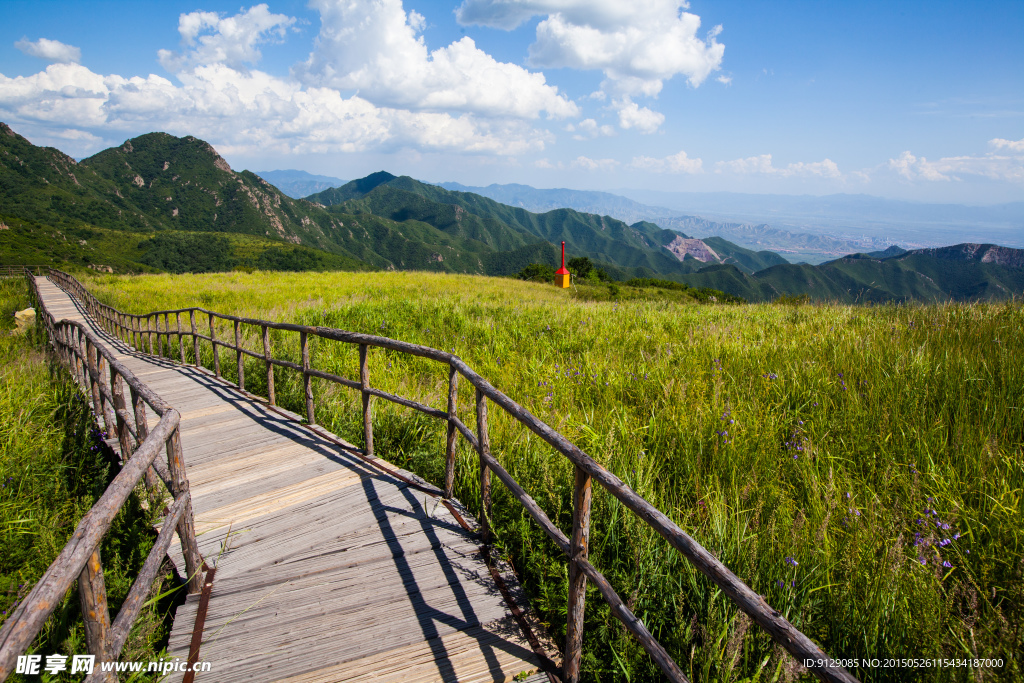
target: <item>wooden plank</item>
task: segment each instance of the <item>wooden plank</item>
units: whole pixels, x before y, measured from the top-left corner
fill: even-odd
[[[339,470],[286,487],[196,514],[196,527],[198,532],[205,532],[218,527],[242,523],[250,519],[275,512],[320,496],[325,493],[358,483],[360,477],[347,470]]]
[[[353,683],[422,683],[444,680],[446,674],[463,683],[491,683],[495,681],[512,681],[515,677],[536,671],[536,659],[525,642],[510,641],[507,634],[511,627],[506,619],[484,626],[477,627],[436,639],[440,642],[425,641],[313,671],[303,672],[300,676],[278,679],[280,683],[332,683],[343,680]],[[438,651],[443,651],[447,656],[447,667],[437,661]],[[489,662],[484,650],[490,650],[493,659]]]

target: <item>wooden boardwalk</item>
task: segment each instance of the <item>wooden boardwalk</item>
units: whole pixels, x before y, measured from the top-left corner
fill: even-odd
[[[107,335],[85,315],[79,304],[46,278],[36,278],[45,305],[54,317],[85,321],[131,371],[181,413],[181,435],[201,553],[216,570],[202,637],[200,660],[210,662],[212,670],[195,678],[210,681],[506,681],[526,671],[531,681],[549,680],[537,670],[541,663],[491,575],[482,547],[440,499],[368,464],[351,445],[339,445],[203,371],[139,353]],[[193,594],[176,613],[169,645],[170,656],[187,659],[200,596]],[[497,565],[516,604],[527,605],[512,573]],[[184,572],[179,550],[172,551],[180,572]]]

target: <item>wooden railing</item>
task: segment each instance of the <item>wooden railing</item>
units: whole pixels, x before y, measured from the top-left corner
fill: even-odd
[[[663,513],[566,438],[488,382],[455,355],[432,348],[391,339],[330,328],[281,323],[222,314],[196,307],[153,312],[142,315],[126,314],[96,300],[77,279],[52,269],[49,278],[83,302],[89,312],[108,332],[139,348],[145,345],[151,353],[163,355],[164,340],[170,352],[174,336],[182,363],[187,362],[185,338],[191,338],[193,357],[199,363],[202,341],[212,345],[214,373],[221,376],[219,347],[235,351],[238,388],[245,391],[244,356],[252,357],[265,363],[268,401],[275,406],[274,366],[288,368],[302,375],[306,419],[310,425],[316,425],[316,407],[311,385],[314,377],[340,384],[361,393],[366,455],[373,454],[372,399],[384,399],[447,422],[444,496],[451,497],[454,480],[456,434],[461,434],[478,454],[481,495],[480,525],[483,539],[491,539],[491,476],[492,472],[569,560],[569,580],[567,632],[563,663],[563,679],[573,683],[579,679],[586,582],[595,584],[616,618],[636,637],[670,681],[687,681],[682,671],[588,558],[592,488],[594,481],[661,535],[799,662],[815,662],[810,671],[823,680],[848,683],[856,680],[689,535]],[[541,438],[575,465],[572,529],[568,535],[561,531],[492,455],[488,431],[488,400]],[[449,384],[447,410],[441,410],[371,387],[367,360],[370,347],[405,353],[437,361],[448,366]],[[359,381],[312,368],[309,340],[313,337],[356,345],[359,351]],[[298,333],[302,364],[274,357],[269,330]],[[475,388],[476,433],[457,416],[456,399],[460,376]],[[242,346],[243,325],[260,331],[262,354]],[[234,339],[218,339],[216,325],[217,320],[231,324]],[[202,333],[199,326],[209,327],[209,335]],[[187,327],[182,327],[182,316],[187,316]]]
[[[87,326],[68,320],[57,321],[42,305],[35,279],[27,268],[21,268],[36,301],[53,352],[67,366],[92,403],[97,422],[101,420],[108,434],[116,434],[123,464],[121,470],[96,503],[81,520],[69,542],[0,630],[0,682],[12,672],[17,656],[25,652],[77,577],[88,651],[96,657],[97,664],[89,680],[117,681],[115,673],[101,671],[98,661],[116,661],[160,571],[162,563],[177,530],[185,560],[190,594],[200,591],[202,560],[197,545],[188,483],[179,434],[180,415],[121,364]],[[162,529],[114,620],[110,621],[100,553],[101,542],[115,517],[143,476],[152,487],[162,479],[174,498],[164,516]],[[148,427],[146,405],[161,418],[152,431]],[[166,464],[158,457],[162,451],[167,454]],[[131,407],[125,395],[125,384],[129,391]]]
[[[43,275],[48,272],[49,267],[45,265],[9,265],[5,266],[0,266],[0,277],[24,277],[27,272],[37,275]]]

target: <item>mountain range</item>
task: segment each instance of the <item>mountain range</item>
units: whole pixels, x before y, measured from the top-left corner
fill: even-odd
[[[1024,252],[992,245],[962,245],[940,249],[894,250],[845,256],[818,266],[792,264],[774,251],[746,249],[719,235],[698,239],[643,219],[628,223],[611,216],[561,207],[537,213],[472,192],[453,190],[382,171],[296,199],[249,170],[237,172],[206,142],[190,136],[179,138],[163,133],[148,133],[78,162],[54,148],[37,147],[0,122],[0,262],[43,262],[94,267],[99,270],[197,272],[243,267],[286,270],[367,269],[425,270],[511,276],[533,263],[557,265],[558,243],[565,241],[567,256],[587,256],[612,279],[654,278],[721,290],[756,302],[786,295],[845,301],[889,301],[1008,298],[1024,291]],[[294,182],[334,182],[284,171]]]
[[[520,184],[493,184],[486,187],[472,187],[445,181],[439,185],[449,189],[475,193],[532,211],[545,211],[561,207],[611,216],[629,222],[644,220],[700,238],[718,236],[750,249],[776,251],[792,262],[822,263],[852,252],[877,250],[898,241],[908,248],[937,246],[967,237],[986,242],[996,237],[1007,246],[1024,247],[1024,202],[985,206],[926,204],[858,195],[800,196],[729,193],[660,192],[649,190],[622,190],[617,193],[563,189],[539,189]]]
[[[665,192],[643,189],[619,190],[633,200],[668,207],[673,215],[697,215],[715,221],[760,225],[767,224],[778,230],[829,236],[848,240],[899,243],[906,247],[937,246],[955,241],[998,242],[1016,248],[1024,248],[1024,201],[981,206],[916,202],[857,194],[836,194],[823,196],[755,194],[723,192]]]

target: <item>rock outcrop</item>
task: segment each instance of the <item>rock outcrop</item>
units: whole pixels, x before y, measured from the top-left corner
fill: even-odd
[[[718,262],[722,260],[717,253],[700,240],[687,238],[680,236],[664,247],[681,261],[688,255],[702,262]]]

